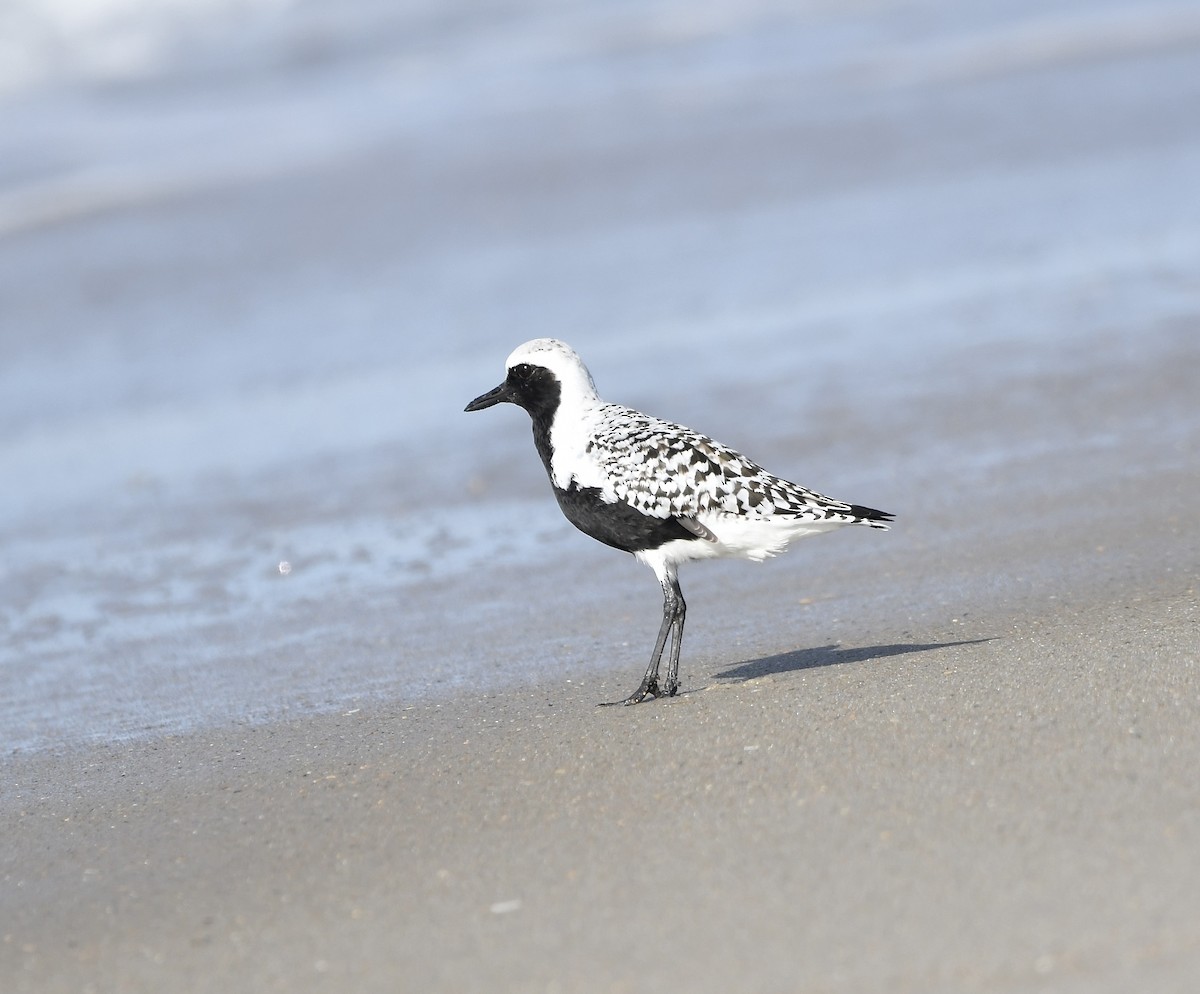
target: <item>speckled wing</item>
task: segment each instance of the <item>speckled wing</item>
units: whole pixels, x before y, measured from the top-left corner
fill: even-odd
[[[856,519],[852,506],[826,497],[775,476],[737,452],[691,429],[654,418],[620,405],[606,404],[600,409],[597,426],[588,444],[588,452],[611,482],[612,496],[653,517],[693,518],[702,513],[721,513],[758,518],[781,516],[819,521]]]

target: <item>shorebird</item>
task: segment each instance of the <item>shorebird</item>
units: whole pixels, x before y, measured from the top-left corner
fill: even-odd
[[[506,402],[521,406],[531,417],[534,441],[564,516],[580,530],[604,544],[630,553],[653,570],[663,590],[663,618],[647,669],[637,689],[617,705],[677,694],[680,652],[686,608],[677,577],[681,562],[731,556],[761,561],[784,550],[792,540],[853,524],[886,530],[893,514],[836,500],[773,475],[738,452],[698,432],[600,399],[588,368],[568,345],[553,339],[537,339],[522,344],[507,358],[505,381],[465,406],[468,413]],[[660,682],[658,669],[669,637],[672,642],[665,676]]]

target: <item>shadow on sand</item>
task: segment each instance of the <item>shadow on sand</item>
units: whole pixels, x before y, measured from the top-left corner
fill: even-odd
[[[787,652],[744,662],[713,675],[717,678],[727,680],[749,680],[775,674],[878,659],[886,657],[989,642],[992,638],[926,644],[909,643],[846,648],[830,645]]]

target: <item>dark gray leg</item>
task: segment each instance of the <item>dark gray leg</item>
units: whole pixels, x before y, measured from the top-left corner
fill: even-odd
[[[638,688],[625,700],[605,703],[629,705],[638,703],[650,697],[674,696],[678,688],[679,655],[686,607],[676,578],[673,571],[661,580],[664,595],[663,618],[652,655],[644,676]],[[662,656],[669,636],[673,632],[666,682],[660,687],[658,675]]]
[[[678,678],[682,637],[686,615],[686,605],[676,578],[672,575],[671,580],[675,602],[674,623],[674,631],[666,678],[662,688],[663,696],[675,696],[678,690],[679,684]]]

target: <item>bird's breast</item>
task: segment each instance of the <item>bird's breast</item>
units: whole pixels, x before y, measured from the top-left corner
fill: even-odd
[[[674,517],[663,518],[647,514],[624,502],[611,499],[601,488],[580,486],[573,482],[566,487],[554,486],[555,496],[564,515],[576,528],[600,542],[623,551],[634,553],[655,549],[669,542],[681,539],[697,541],[697,535],[685,527]]]

